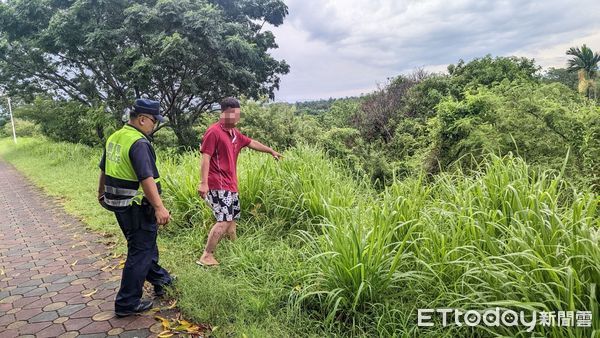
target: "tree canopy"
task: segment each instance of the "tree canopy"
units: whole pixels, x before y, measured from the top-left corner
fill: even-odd
[[[167,117],[181,144],[192,145],[198,140],[190,128],[201,113],[225,96],[273,97],[281,76],[289,71],[289,65],[269,55],[268,50],[277,47],[273,33],[263,29],[264,22],[279,26],[289,11],[281,0],[203,0],[199,1],[183,0],[136,1],[116,0],[88,1],[48,0],[13,0],[0,4],[0,84],[8,93],[32,101],[36,94],[45,93],[57,98],[66,98],[78,101],[90,107],[103,107],[108,114],[120,119],[124,108],[129,106],[134,98],[144,96],[160,100],[163,113]]]

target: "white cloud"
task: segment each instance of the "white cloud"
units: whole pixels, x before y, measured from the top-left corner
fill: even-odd
[[[559,0],[494,0],[410,0],[406,1],[382,0],[287,0],[290,14],[282,26],[273,29],[280,48],[271,52],[279,59],[284,58],[291,66],[291,73],[283,78],[280,92],[276,93],[277,99],[290,101],[333,97],[367,92],[375,88],[377,83],[417,67],[440,70],[462,58],[466,60],[486,55],[517,55],[536,58],[544,66],[561,66],[567,61],[564,53],[568,47],[585,43],[596,50],[600,49],[600,21],[596,20],[600,8],[600,2],[591,0],[575,2]]]

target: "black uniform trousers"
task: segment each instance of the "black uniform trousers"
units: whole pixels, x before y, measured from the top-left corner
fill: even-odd
[[[159,256],[156,240],[158,227],[154,215],[154,209],[149,205],[145,203],[141,205],[134,204],[125,211],[121,212],[115,212],[116,218],[121,229],[127,241],[127,257],[122,274],[121,284],[115,300],[115,311],[122,311],[133,310],[140,302],[143,292],[143,286],[146,279],[150,284],[163,286],[172,282],[171,277],[167,271],[158,264]]]

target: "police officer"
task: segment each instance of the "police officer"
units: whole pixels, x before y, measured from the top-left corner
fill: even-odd
[[[115,311],[118,318],[143,312],[151,308],[153,304],[152,300],[142,300],[143,285],[146,280],[154,286],[155,296],[164,295],[164,286],[172,284],[172,279],[168,272],[158,264],[159,255],[156,242],[158,225],[168,224],[170,217],[169,212],[164,206],[160,197],[160,177],[156,164],[156,155],[148,137],[163,119],[159,112],[159,102],[146,99],[136,99],[127,124],[108,138],[100,164],[101,173],[99,181],[98,200],[103,207],[114,212],[119,225],[127,241],[128,250],[120,287],[115,302]]]

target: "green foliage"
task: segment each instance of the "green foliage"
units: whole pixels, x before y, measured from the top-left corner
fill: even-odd
[[[241,130],[250,137],[259,141],[275,149],[286,149],[302,143],[314,144],[322,130],[312,116],[301,116],[297,115],[294,107],[286,104],[274,104],[262,105],[258,102],[247,101],[242,104],[242,116],[240,124]]]
[[[295,105],[297,110],[300,114],[317,115],[321,115],[327,113],[332,107],[334,105],[341,100],[351,100],[356,98],[348,98],[340,99],[328,98],[330,99],[316,100],[312,101],[296,102]]]
[[[323,228],[323,236],[305,232],[304,239],[310,249],[310,272],[305,275],[304,286],[297,296],[298,306],[308,310],[334,327],[340,325],[379,336],[424,336],[433,337],[502,335],[523,337],[532,335],[519,328],[479,328],[451,327],[424,329],[415,327],[416,308],[443,308],[484,309],[498,306],[516,309],[544,311],[585,309],[598,313],[595,296],[600,274],[596,260],[600,259],[596,233],[599,198],[593,194],[573,192],[564,181],[550,172],[535,172],[520,159],[492,157],[484,162],[482,170],[474,178],[462,173],[440,175],[430,185],[417,177],[402,182],[396,181],[375,201],[364,200],[353,208],[334,209]],[[580,337],[580,329],[554,327],[547,329],[538,326],[534,332],[567,337]]]
[[[154,133],[152,143],[156,148],[165,149],[171,148],[178,144],[177,137],[172,128],[164,127]],[[195,134],[199,134],[198,132],[194,131]]]
[[[102,145],[107,137],[117,128],[116,122],[106,115],[101,107],[96,109],[84,105],[75,101],[59,101],[37,97],[33,103],[20,106],[15,109],[15,115],[34,122],[38,125],[42,133],[53,140],[60,141],[64,141],[89,145]]]
[[[388,85],[367,96],[362,100],[361,107],[351,119],[353,127],[360,130],[364,140],[370,142],[376,140],[380,140],[386,143],[390,142],[393,136],[395,128],[396,118],[401,112],[400,110],[406,101],[410,88],[417,84],[418,80],[410,77],[400,76],[391,81]]]
[[[320,141],[328,152],[336,157],[341,158],[352,156],[352,154],[359,150],[363,145],[362,139],[360,137],[360,131],[353,128],[332,128],[323,134]]]
[[[597,85],[595,81],[598,75],[598,64],[600,61],[600,54],[594,52],[584,44],[581,48],[577,47],[571,47],[565,54],[573,56],[568,62],[568,71],[577,73],[579,82],[578,87],[578,91],[590,98],[597,99]]]
[[[373,192],[368,181],[355,180],[316,147],[301,147],[288,150],[284,161],[277,162],[265,154],[243,152],[240,158],[240,185],[243,213],[238,242],[222,242],[217,253],[223,264],[217,269],[200,269],[193,263],[200,253],[212,220],[206,206],[197,198],[197,153],[177,154],[159,152],[159,168],[165,180],[163,196],[175,220],[160,232],[159,243],[162,264],[180,277],[173,295],[186,318],[219,326],[212,334],[216,336],[369,336],[444,337],[497,335],[519,337],[541,336],[574,337],[590,336],[600,323],[595,320],[592,328],[536,327],[534,333],[525,332],[523,327],[474,328],[452,327],[419,328],[415,326],[417,308],[444,308],[483,309],[500,307],[526,311],[589,310],[598,315],[596,298],[600,272],[600,253],[597,230],[600,200],[596,194],[575,189],[555,171],[538,171],[516,157],[486,157],[476,172],[459,171],[441,174],[429,181],[422,175],[394,181],[381,193]],[[8,139],[0,142],[0,154],[65,203],[68,209],[98,230],[115,234],[119,252],[124,251],[124,242],[112,215],[98,206],[94,196],[98,172],[99,150],[79,145],[24,139],[16,146]]]
[[[39,126],[32,122],[18,118],[14,118],[15,132],[18,138],[20,137],[28,137],[37,136],[41,135]],[[9,120],[7,124],[6,122],[0,129],[0,136],[7,137],[11,137],[12,139],[13,133],[12,125]]]
[[[435,107],[450,93],[452,77],[444,75],[438,75],[434,74],[424,79],[409,90],[405,107],[402,109],[404,114],[402,114],[408,118],[417,119],[422,122],[426,122],[426,119],[436,115]]]
[[[542,82],[547,83],[557,82],[562,84],[574,90],[576,90],[578,86],[578,77],[576,73],[572,72],[567,69],[563,68],[555,68],[551,67],[543,74],[542,78]]]
[[[588,79],[592,79],[597,76],[598,68],[598,64],[600,61],[600,54],[596,52],[594,53],[590,48],[583,44],[582,48],[578,47],[572,47],[568,50],[567,50],[566,54],[573,57],[568,61],[568,70],[572,72],[577,72],[583,69],[585,75]]]
[[[499,57],[493,58],[490,54],[482,58],[477,58],[467,63],[461,59],[456,65],[452,64],[447,67],[451,77],[451,93],[456,98],[461,98],[466,89],[482,86],[491,87],[503,81],[507,81],[511,82],[517,80],[536,81],[536,74],[541,68],[536,66],[533,59],[514,57]]]
[[[119,121],[124,108],[130,106],[134,98],[144,95],[161,100],[161,106],[181,145],[196,146],[198,139],[191,129],[200,115],[225,96],[272,97],[279,86],[279,76],[289,71],[289,66],[283,61],[275,60],[267,51],[277,47],[274,36],[270,31],[264,30],[260,22],[280,25],[287,14],[287,7],[281,0],[233,1],[191,1],[187,0],[141,1],[110,0],[106,1],[11,1],[0,4],[0,82],[10,95],[19,95],[31,101],[36,93],[44,93],[56,98],[67,98],[95,108],[106,107],[106,114]]]
[[[311,223],[317,223],[329,214],[330,208],[347,207],[354,203],[355,190],[359,188],[369,191],[368,187],[348,179],[348,171],[339,168],[320,151],[309,146],[300,146],[285,153],[285,159],[279,162],[264,154],[244,151],[240,156],[238,167],[239,187],[241,194],[241,201],[252,217],[263,217],[287,220],[286,231],[293,225],[304,226]],[[166,200],[176,215],[176,226],[186,228],[201,223],[208,225],[212,222],[211,212],[204,206],[197,194],[199,158],[197,154],[186,153],[181,155],[161,154],[160,169],[165,175],[163,186]],[[334,186],[330,183],[339,181],[345,182]]]
[[[353,125],[352,118],[358,114],[361,104],[361,99],[357,98],[349,98],[347,99],[342,99],[334,101],[331,105],[329,109],[318,117],[320,124],[326,129],[352,127]]]
[[[600,147],[597,136],[597,122],[600,115],[600,110],[593,102],[583,99],[570,89],[558,83],[540,85],[519,82],[505,83],[492,89],[481,88],[473,94],[467,93],[464,100],[447,99],[438,106],[439,113],[432,133],[436,139],[435,156],[443,168],[458,160],[464,165],[473,166],[489,153],[505,154],[512,152],[520,155],[530,163],[542,165],[547,168],[559,169],[570,148],[572,155],[569,160],[568,173],[570,177],[582,179],[584,183],[597,183],[594,172],[600,170],[597,161],[592,159]]]
[[[2,128],[6,123],[10,122],[10,116],[8,111],[8,107],[4,107],[1,103],[0,105],[0,128]]]

